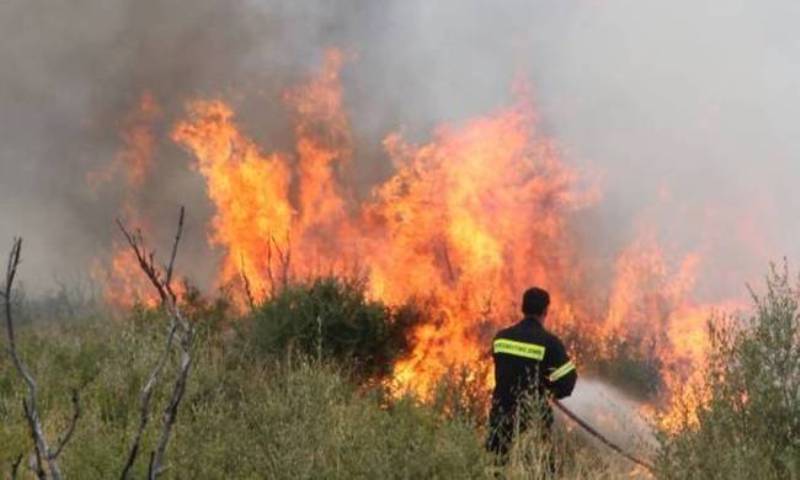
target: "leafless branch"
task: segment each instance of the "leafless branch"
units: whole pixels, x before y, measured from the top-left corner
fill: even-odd
[[[181,205],[179,217],[178,227],[173,245],[170,261],[167,268],[166,280],[165,282],[168,287],[170,286],[173,274],[174,263],[177,255],[178,248],[181,238],[183,230],[185,214],[185,208]]]
[[[275,281],[272,270],[272,239],[270,236],[270,241],[268,241],[267,246],[267,273],[270,285],[270,298],[274,298],[276,294],[276,290]]]
[[[173,321],[171,325],[164,349],[154,369],[152,370],[147,382],[140,393],[140,419],[136,433],[125,465],[121,475],[121,479],[127,479],[138,455],[143,433],[149,421],[151,408],[150,406],[153,390],[167,362],[172,346],[177,328],[177,324]]]
[[[246,272],[243,255],[240,262],[241,264],[240,270],[244,291],[248,305],[251,311],[255,309],[255,300],[253,295],[249,278]]]
[[[26,400],[22,400],[22,405],[24,413],[29,425],[29,429],[34,446],[33,463],[32,467],[38,479],[46,480],[46,474],[44,468],[43,455],[37,438],[35,424],[36,422]]]
[[[283,285],[284,291],[288,286],[290,278],[291,261],[292,253],[292,245],[290,233],[287,230],[286,237],[286,252],[283,261]]]
[[[456,278],[455,274],[450,258],[448,246],[446,242],[447,241],[443,241],[442,246],[442,250],[443,258],[448,274],[449,283],[453,284],[456,282]]]
[[[12,462],[11,474],[10,476],[11,480],[16,480],[18,476],[19,467],[21,463],[24,456],[24,454],[19,454],[13,463]]]
[[[278,259],[280,263],[281,275],[280,281],[281,283],[281,288],[285,290],[288,286],[290,273],[291,255],[291,238],[287,232],[286,239],[286,251],[284,252],[273,236],[271,239],[273,244],[278,255]],[[270,276],[271,278],[271,271]]]
[[[152,458],[151,466],[150,480],[154,480],[159,475],[163,472],[163,460],[172,430],[177,418],[178,409],[184,395],[192,361],[191,354],[191,345],[192,339],[191,335],[184,335],[181,340],[181,352],[180,370],[174,385],[172,395],[169,403],[164,412],[163,421],[163,426],[161,434],[155,454]]]
[[[55,457],[51,455],[44,435],[37,404],[37,397],[38,393],[36,383],[28,368],[18,354],[14,326],[12,302],[12,294],[14,282],[20,262],[22,246],[22,238],[14,240],[8,260],[6,271],[6,281],[2,295],[4,302],[6,322],[6,330],[8,342],[8,350],[15,368],[26,384],[28,392],[27,398],[23,399],[23,408],[29,427],[34,446],[36,463],[35,470],[37,477],[41,479],[46,478],[45,469],[45,461],[51,477],[55,480],[61,480],[60,469]]]
[[[158,269],[155,262],[154,253],[147,251],[142,236],[141,231],[137,230],[134,232],[129,232],[120,219],[116,221],[118,225],[135,255],[140,267],[156,289],[162,301],[166,301],[167,293],[164,282]]]
[[[162,273],[156,265],[155,254],[147,251],[141,232],[131,233],[120,220],[117,223],[135,255],[140,267],[160,296],[162,304],[170,318],[170,329],[164,350],[141,393],[140,412],[140,422],[125,465],[122,472],[121,479],[125,480],[129,478],[131,469],[139,453],[142,435],[150,417],[152,392],[167,362],[176,337],[181,350],[180,370],[173,386],[173,392],[169,403],[164,413],[161,433],[156,450],[151,451],[148,478],[153,479],[164,471],[164,459],[171,432],[177,417],[177,412],[185,390],[192,362],[191,351],[194,334],[194,329],[190,322],[184,317],[171,286],[174,264],[183,229],[184,217],[184,209],[182,206],[177,231],[170,261]]]
[[[271,240],[276,252],[278,256],[279,266],[283,272],[284,269],[285,261],[285,259],[283,251],[277,241],[273,236]],[[281,278],[281,281],[283,281],[283,278]]]
[[[151,479],[152,478],[156,475],[155,472],[154,466],[155,458],[155,451],[152,451],[150,455],[149,463],[148,464],[148,468],[147,479]]]
[[[35,384],[26,367],[18,355],[16,348],[16,339],[13,319],[12,302],[12,295],[13,283],[16,276],[18,266],[20,262],[22,239],[15,239],[9,256],[6,274],[6,281],[3,293],[6,321],[7,336],[9,343],[8,349],[15,367],[25,380],[26,384],[35,391]]]
[[[292,250],[291,237],[289,232],[287,230],[286,239],[286,245],[287,245],[285,258],[283,272],[283,288],[286,289],[288,285],[290,273],[291,259]]]
[[[74,433],[76,426],[81,414],[80,401],[80,396],[78,391],[76,388],[72,393],[73,415],[70,423],[66,431],[60,440],[55,450],[49,454],[51,459],[56,460],[62,452],[64,448],[71,439]]]

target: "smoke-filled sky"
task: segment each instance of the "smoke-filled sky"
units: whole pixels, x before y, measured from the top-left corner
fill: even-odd
[[[27,241],[24,279],[30,287],[41,288],[82,276],[93,257],[109,248],[121,202],[120,188],[110,185],[89,189],[85,175],[112,162],[121,147],[121,125],[144,91],[151,91],[165,112],[156,126],[161,141],[156,154],[159,176],[147,184],[138,202],[158,225],[170,225],[181,202],[190,208],[186,258],[196,259],[205,247],[204,224],[210,212],[199,176],[187,173],[188,155],[165,138],[187,99],[218,96],[234,103],[246,131],[266,149],[286,149],[290,130],[279,93],[317,69],[326,47],[340,46],[349,56],[343,72],[345,99],[356,137],[358,174],[364,183],[388,173],[390,165],[380,146],[384,135],[401,129],[414,139],[425,140],[437,123],[461,121],[496,110],[511,101],[511,84],[520,77],[529,79],[543,128],[561,147],[567,160],[600,179],[605,199],[587,229],[599,231],[595,238],[628,238],[638,230],[652,228],[670,249],[708,253],[707,267],[725,287],[735,289],[762,272],[770,258],[800,262],[800,192],[800,38],[794,33],[800,21],[800,5],[793,1],[691,0],[644,2],[637,0],[548,1],[290,0],[183,1],[171,0],[3,0],[0,9],[0,246],[21,234]],[[199,276],[214,266],[193,265],[187,269]],[[597,251],[614,254],[615,241]]]

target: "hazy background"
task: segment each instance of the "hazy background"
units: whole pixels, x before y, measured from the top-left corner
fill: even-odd
[[[358,174],[363,184],[390,171],[379,144],[386,133],[403,128],[413,139],[424,140],[441,121],[456,122],[497,109],[509,101],[512,80],[522,74],[531,80],[543,127],[562,146],[568,161],[601,176],[605,196],[598,213],[584,228],[597,231],[598,255],[613,256],[621,242],[643,228],[651,228],[675,252],[704,251],[714,283],[706,290],[733,291],[763,271],[769,258],[800,261],[800,87],[800,4],[793,1],[682,0],[506,1],[423,0],[355,1],[0,0],[0,246],[9,245],[13,235],[23,235],[27,242],[23,280],[30,289],[51,288],[55,279],[69,280],[83,276],[92,258],[109,249],[124,190],[116,182],[93,191],[86,185],[86,173],[110,163],[121,146],[120,127],[144,90],[150,90],[165,111],[155,130],[162,141],[157,151],[158,173],[136,199],[165,240],[180,202],[190,209],[185,268],[200,278],[214,267],[211,261],[193,262],[205,250],[204,223],[210,211],[199,176],[186,173],[190,157],[164,138],[187,99],[219,96],[235,104],[246,130],[267,150],[288,148],[291,138],[279,92],[316,69],[326,46],[340,46],[353,57],[343,71],[346,100],[357,141]]]

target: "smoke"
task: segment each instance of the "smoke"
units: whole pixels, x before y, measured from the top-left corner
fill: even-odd
[[[560,144],[570,162],[601,176],[605,197],[599,212],[580,226],[593,234],[595,255],[611,258],[635,232],[650,229],[677,252],[708,252],[699,290],[710,296],[740,292],[744,282],[758,277],[769,259],[800,257],[795,240],[800,232],[800,222],[792,215],[800,205],[795,183],[800,176],[798,134],[800,114],[798,48],[794,28],[800,18],[800,6],[786,0],[764,3],[739,0],[648,2],[625,0],[560,2],[511,0],[505,2],[397,0],[387,2],[242,0],[228,2],[160,0],[86,0],[71,2],[6,0],[0,8],[0,242],[19,234],[27,239],[25,278],[30,287],[47,288],[55,277],[81,276],[98,252],[108,251],[125,192],[118,181],[90,189],[85,175],[111,163],[123,145],[119,130],[144,91],[150,91],[165,114],[153,126],[158,143],[155,153],[156,172],[135,196],[137,205],[155,224],[156,242],[166,243],[179,202],[189,206],[185,269],[201,282],[214,267],[208,259],[203,225],[210,213],[200,177],[187,171],[188,155],[168,140],[168,132],[190,98],[218,96],[234,104],[246,132],[267,149],[290,149],[290,127],[279,94],[319,65],[325,47],[339,45],[350,58],[344,70],[345,95],[356,139],[354,174],[366,195],[370,183],[391,171],[380,142],[387,133],[402,129],[409,138],[424,139],[439,122],[459,122],[507,104],[515,78],[530,79],[543,128]]]

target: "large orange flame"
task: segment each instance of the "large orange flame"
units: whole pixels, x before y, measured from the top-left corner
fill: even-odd
[[[263,155],[253,142],[239,133],[232,121],[233,111],[221,101],[199,101],[189,105],[189,120],[179,123],[172,134],[174,139],[192,149],[198,159],[194,167],[206,178],[209,197],[217,207],[211,226],[210,240],[212,244],[223,246],[226,252],[220,278],[224,282],[235,280],[243,274],[254,282],[255,291],[262,297],[267,291],[267,274],[271,275],[272,267],[269,253],[274,245],[279,249],[292,223],[293,208],[288,200],[289,186],[289,170],[283,157],[277,154]]]
[[[575,248],[568,227],[569,214],[593,201],[594,194],[579,189],[576,172],[561,162],[553,145],[538,135],[530,103],[524,99],[516,105],[456,128],[442,127],[429,145],[408,146],[396,135],[388,137],[385,143],[399,171],[376,190],[376,199],[366,207],[369,228],[377,243],[368,252],[371,291],[378,297],[396,303],[413,296],[430,296],[436,300],[437,319],[418,328],[414,353],[395,368],[401,384],[416,384],[425,388],[455,364],[475,365],[485,357],[487,336],[501,322],[509,322],[517,315],[513,308],[522,289],[535,283],[547,286],[556,297],[564,301],[576,266]]]
[[[586,361],[615,354],[604,347],[607,339],[652,339],[667,388],[683,383],[706,354],[705,319],[713,306],[699,304],[691,297],[702,256],[694,252],[670,262],[653,234],[641,234],[605,270],[612,273],[611,281],[598,282],[581,245],[585,243],[575,227],[575,215],[600,201],[599,189],[563,160],[558,148],[539,129],[531,100],[523,93],[513,105],[462,124],[440,126],[427,143],[415,144],[394,133],[384,139],[385,150],[396,169],[393,175],[375,185],[369,198],[359,202],[345,179],[354,154],[349,122],[344,106],[340,72],[345,60],[341,52],[330,50],[318,75],[283,95],[294,125],[295,143],[293,152],[268,152],[242,132],[233,109],[221,100],[200,100],[189,103],[186,117],[175,125],[171,138],[192,153],[194,169],[202,175],[215,210],[209,226],[209,242],[223,251],[218,283],[242,285],[252,300],[265,300],[291,279],[326,273],[348,274],[357,271],[365,274],[369,295],[393,305],[415,298],[425,302],[428,318],[413,333],[412,354],[395,365],[395,386],[425,393],[454,366],[486,363],[488,340],[499,327],[516,320],[519,294],[533,283],[549,289],[555,301],[551,323],[556,330],[572,332],[595,345],[591,353],[576,351],[577,358]],[[492,378],[477,378],[489,387]]]

